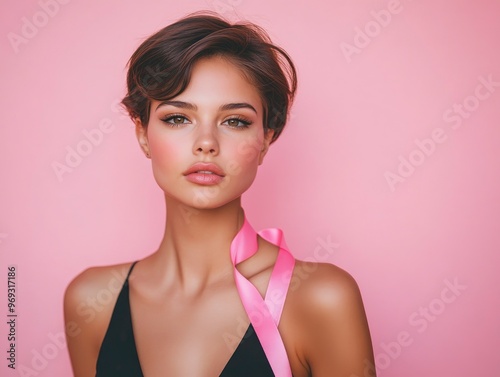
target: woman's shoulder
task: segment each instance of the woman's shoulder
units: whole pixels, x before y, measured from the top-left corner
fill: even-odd
[[[97,329],[99,334],[107,327],[118,296],[126,279],[132,263],[128,262],[119,264],[104,266],[89,267],[81,272],[72,279],[66,288],[64,295],[64,311],[66,323],[71,322],[78,325],[78,327],[84,331]]]
[[[324,370],[327,376],[332,371],[342,374],[347,370],[353,370],[363,364],[363,360],[371,360],[371,341],[363,303],[359,287],[353,276],[341,268],[332,264],[301,261],[297,260],[290,285],[288,299],[290,316],[297,328],[295,333],[300,341],[299,352],[311,367],[317,371]]]
[[[323,293],[337,294],[352,290],[353,288],[357,289],[358,286],[356,281],[350,273],[343,269],[331,263],[306,261],[298,259],[295,259],[295,268],[293,274],[297,284],[302,283],[305,289],[313,289],[311,290],[321,289]]]
[[[296,259],[295,266],[289,288],[292,293],[294,299],[300,307],[304,308],[305,314],[317,317],[324,312],[328,315],[336,311],[345,310],[347,306],[359,305],[361,298],[359,287],[353,276],[343,269],[333,264],[304,261]]]
[[[93,375],[95,371],[95,365],[101,345],[110,322],[115,305],[131,266],[131,262],[120,264],[87,268],[72,279],[65,290],[64,299],[64,314],[67,343],[75,375]]]
[[[109,295],[116,295],[120,290],[126,278],[132,264],[131,262],[112,265],[88,267],[73,278],[68,285],[65,292],[65,299],[84,299],[98,296],[99,295],[106,295],[103,290],[109,291]]]

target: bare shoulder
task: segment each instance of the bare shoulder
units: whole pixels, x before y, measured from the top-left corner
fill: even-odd
[[[301,304],[308,304],[304,306],[311,312],[311,315],[318,314],[325,310],[329,312],[345,308],[346,305],[352,305],[358,303],[361,298],[359,287],[354,278],[346,271],[332,264],[326,263],[316,263],[297,260],[295,269],[292,278],[290,289],[295,292],[294,297]]]
[[[67,286],[64,296],[64,304],[65,316],[70,318],[84,327],[94,326],[98,324],[98,319],[108,319],[111,313],[119,293],[127,276],[131,263],[124,263],[122,264],[87,268],[76,276]]]
[[[373,354],[370,333],[360,290],[356,281],[348,272],[332,264],[297,261],[292,277],[289,293],[290,316],[294,316],[293,322],[298,323],[300,327],[301,341],[297,350],[315,376],[336,376],[363,375],[366,363],[373,363]]]
[[[95,365],[100,347],[108,326],[117,299],[132,263],[121,264],[99,267],[91,267],[86,269],[73,278],[66,288],[64,296],[64,315],[68,348],[75,376],[89,376],[95,374]]]
[[[65,292],[65,304],[67,300],[70,302],[76,299],[85,299],[92,296],[97,297],[98,294],[105,295],[107,294],[101,291],[107,289],[111,294],[115,293],[119,290],[118,286],[121,286],[125,280],[131,263],[125,263],[121,264],[95,267],[89,267],[74,277],[68,285]]]

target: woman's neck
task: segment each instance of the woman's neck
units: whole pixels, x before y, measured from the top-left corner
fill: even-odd
[[[232,240],[244,223],[244,212],[239,198],[221,207],[214,209],[195,209],[166,198],[167,214],[164,236],[157,251],[155,264],[166,271],[165,278],[172,284],[189,294],[200,293],[209,285],[233,274],[233,267],[229,252]]]

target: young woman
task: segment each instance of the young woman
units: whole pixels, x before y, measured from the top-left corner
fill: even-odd
[[[155,180],[164,192],[167,214],[163,239],[155,252],[139,261],[111,266],[89,268],[76,277],[67,288],[64,301],[66,326],[74,330],[66,336],[75,377],[173,376],[190,377],[212,376],[347,377],[373,376],[373,354],[368,326],[358,286],[349,274],[335,266],[295,260],[288,251],[280,230],[275,228],[256,232],[249,223],[241,206],[241,196],[250,186],[270,146],[282,132],[296,89],[296,70],[287,53],[272,43],[264,30],[250,23],[232,25],[215,15],[196,13],[188,16],[154,34],[141,44],[129,61],[127,96],[122,101],[135,124],[139,145],[151,162]],[[100,298],[107,297],[106,304],[88,306]]]

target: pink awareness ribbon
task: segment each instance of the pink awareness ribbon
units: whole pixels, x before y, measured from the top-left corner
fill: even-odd
[[[295,259],[289,251],[284,239],[282,230],[277,228],[270,228],[262,230],[257,233],[244,216],[243,225],[232,241],[230,251],[231,258],[234,268],[234,274],[237,288],[244,307],[274,373],[278,377],[292,377],[291,368],[283,341],[278,330],[278,326],[286,297],[295,263]],[[256,253],[258,246],[257,234],[269,242],[279,247],[279,251],[266,292],[265,299],[263,299],[257,288],[236,269],[237,264],[247,259]]]

